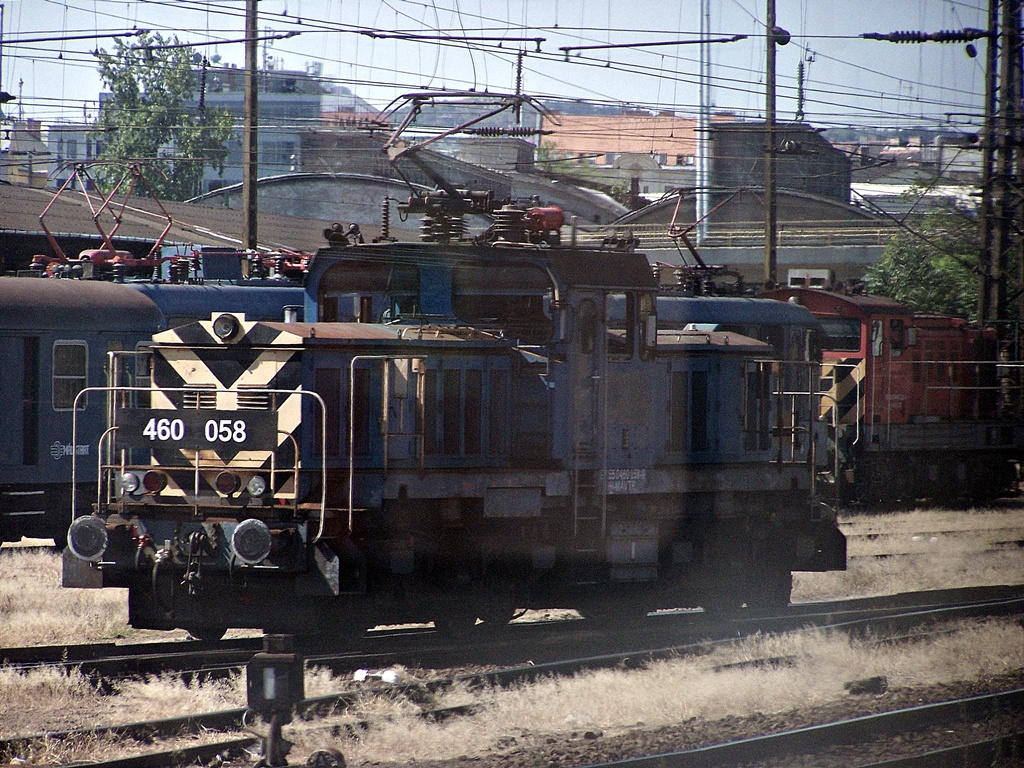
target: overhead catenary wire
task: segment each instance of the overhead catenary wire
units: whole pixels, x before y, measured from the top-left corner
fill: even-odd
[[[608,94],[601,79],[573,74],[581,66],[580,73],[598,67],[628,75],[670,81],[676,85],[696,85],[696,63],[691,59],[675,55],[675,51],[658,53],[655,66],[643,63],[651,54],[632,56],[627,60],[573,58],[572,69],[552,66],[563,56],[552,50],[528,57],[525,68],[529,83],[559,83],[557,88],[528,89],[541,97],[564,98],[569,90],[585,93],[587,100],[597,103],[623,103]],[[901,104],[899,89],[859,89],[818,80],[807,91],[808,104],[805,108],[819,127],[831,127],[856,123],[864,126],[893,127],[910,125]],[[492,30],[515,35],[519,32],[546,34],[549,29],[577,34],[581,43],[602,43],[619,34],[653,32],[658,30],[633,30],[620,26],[588,26],[583,23],[571,30],[542,23],[531,27],[506,18],[501,26],[492,23],[493,17],[461,8],[457,4],[392,2],[387,7],[395,10],[397,20],[409,20],[409,27],[424,28],[411,9],[431,9],[446,13],[459,10],[457,26],[433,23],[428,27],[467,35]],[[360,64],[367,76],[356,78],[331,77],[327,82],[361,89],[388,86],[398,89],[420,87],[419,71],[381,65],[379,61],[369,69]],[[717,68],[713,88],[735,98],[735,104],[760,99],[757,68],[725,65]],[[944,89],[944,93],[954,95],[942,100],[923,97],[914,103],[920,114],[913,116],[913,124],[939,124],[948,112],[959,109],[973,92]],[[270,23],[293,23],[296,28],[336,32],[356,32],[360,25],[324,19],[287,17],[277,12],[264,14]],[[175,3],[155,2],[144,5],[188,8],[214,15],[214,20],[239,18],[240,9],[207,2],[184,0]],[[664,103],[639,89],[629,105],[638,109],[696,111],[696,103]],[[467,41],[452,41],[454,47],[470,48],[484,55],[483,60],[502,58],[510,65],[516,52],[507,47],[475,45]],[[123,16],[106,12],[104,0],[87,5],[83,3],[56,3],[59,7],[86,8],[100,20],[117,18],[123,26]],[[780,98],[795,100],[796,89],[789,75],[780,75]],[[733,108],[740,117],[756,117],[758,109],[726,103],[723,108]],[[876,106],[850,109],[852,100],[865,97],[874,98]],[[448,73],[447,84],[458,86],[468,82]],[[226,23],[216,25],[226,40],[233,29]],[[819,36],[802,40],[847,39],[851,36]],[[138,7],[133,13],[141,25],[146,9]],[[873,77],[892,80],[892,73],[875,71]],[[73,100],[70,109],[77,112],[84,100]],[[862,62],[845,60],[844,66],[862,67]],[[59,113],[59,105],[51,100],[49,108]],[[915,83],[915,91],[922,91],[927,84]],[[371,103],[381,103],[383,98],[370,97]],[[198,35],[207,31],[192,25]],[[64,51],[65,63],[73,54]],[[83,65],[89,66],[88,57],[82,57]],[[651,79],[651,91],[657,91]]]

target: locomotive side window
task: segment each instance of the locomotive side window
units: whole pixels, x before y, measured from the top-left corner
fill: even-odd
[[[607,335],[607,354],[609,358],[627,358],[632,356],[635,345],[637,322],[637,299],[634,293],[616,293],[606,295],[605,314],[606,318],[611,316],[611,307],[613,303],[620,303],[624,301],[625,305],[624,334],[612,333]]]
[[[640,314],[639,318],[640,332],[640,358],[647,361],[653,357],[657,342],[657,318],[653,295],[643,293],[640,297]]]
[[[821,324],[821,345],[822,349],[833,351],[858,351],[861,346],[861,324],[856,318],[823,317],[819,320]]]
[[[87,358],[88,349],[85,342],[59,342],[54,342],[53,351],[52,381],[53,385],[52,404],[55,411],[68,410],[73,409],[76,395],[87,386]],[[87,396],[79,401],[80,408],[86,407]]]

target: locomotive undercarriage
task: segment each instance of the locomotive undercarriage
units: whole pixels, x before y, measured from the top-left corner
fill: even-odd
[[[309,547],[303,546],[307,526],[294,526],[294,547],[281,547],[264,563],[244,566],[221,557],[227,527],[218,522],[181,524],[171,533],[153,531],[147,535],[127,525],[111,529],[111,552],[123,552],[120,567],[102,566],[103,586],[128,586],[131,625],[159,629],[184,627],[197,636],[216,636],[229,626],[346,634],[380,623],[435,622],[441,629],[465,630],[479,620],[496,626],[512,620],[518,609],[534,607],[577,607],[584,615],[625,618],[660,608],[703,607],[709,610],[778,608],[789,602],[791,571],[836,568],[846,559],[842,540],[828,514],[814,515],[803,490],[774,494],[768,506],[764,494],[737,492],[609,496],[605,536],[585,541],[574,535],[573,511],[564,498],[551,500],[538,516],[526,518],[485,518],[482,499],[389,500],[376,510],[356,510],[354,537],[336,535]]]
[[[953,504],[986,501],[999,497],[1019,495],[1019,458],[1015,451],[995,449],[971,451],[935,450],[908,452],[882,450],[861,450],[840,478],[840,500],[846,503],[856,502],[867,505],[909,503],[927,499],[933,503]]]

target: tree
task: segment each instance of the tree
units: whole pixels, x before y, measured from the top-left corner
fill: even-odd
[[[154,194],[163,199],[184,201],[200,192],[204,165],[212,165],[222,173],[228,150],[226,144],[232,133],[233,119],[226,110],[204,109],[189,105],[195,97],[197,77],[193,66],[197,57],[191,48],[180,44],[175,36],[166,41],[159,33],[142,32],[127,42],[117,38],[114,51],[99,50],[95,53],[104,85],[113,94],[102,103],[97,129],[102,131],[100,160],[115,161],[113,165],[100,165],[95,175],[100,186],[108,190],[123,177],[127,162],[146,163],[143,173]]]
[[[953,315],[974,321],[977,315],[979,230],[976,220],[956,210],[927,213],[915,226],[913,231],[902,230],[888,242],[880,260],[865,272],[865,287],[870,294],[889,297],[906,304],[917,312]]]

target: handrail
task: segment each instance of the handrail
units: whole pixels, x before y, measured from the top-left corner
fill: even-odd
[[[326,514],[326,406],[322,397],[314,391],[302,389],[253,388],[245,390],[250,393],[290,395],[313,398],[319,405],[321,426],[320,467],[320,476],[319,529],[313,543],[317,542],[323,537]],[[85,387],[76,394],[73,409],[72,432],[72,443],[77,444],[79,404],[80,398],[91,392],[102,392],[109,394],[136,392],[155,393],[183,392],[194,391],[196,387],[163,387],[159,388],[130,386]],[[72,450],[71,491],[72,521],[76,518],[77,502],[77,452]],[[295,464],[297,473],[301,456],[296,443]],[[107,428],[101,440],[110,432],[118,427],[115,423]],[[155,409],[150,407],[144,410],[181,410],[179,409]],[[196,460],[196,472],[200,462]],[[100,474],[96,479],[99,486]],[[296,495],[298,492],[298,483],[296,483]],[[98,449],[98,455],[103,456]],[[275,434],[281,433],[279,429]],[[101,471],[102,465],[97,470]],[[276,452],[276,446],[272,452]]]

